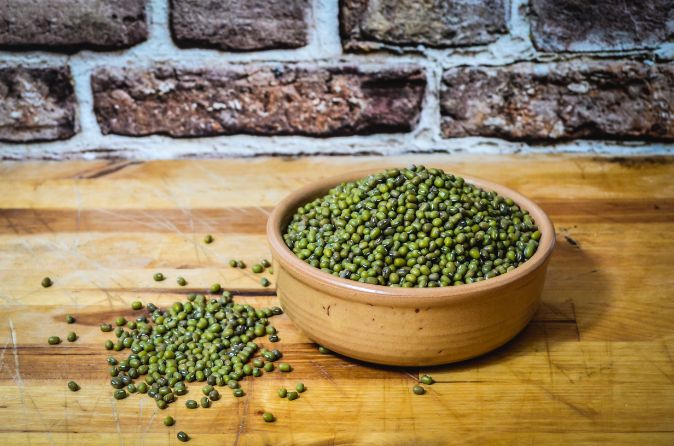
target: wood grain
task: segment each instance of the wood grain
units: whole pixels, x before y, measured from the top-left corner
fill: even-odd
[[[183,429],[193,437],[189,444],[276,445],[307,444],[318,445],[579,444],[674,445],[674,172],[674,158],[597,158],[578,156],[536,156],[435,155],[382,158],[261,158],[246,160],[126,162],[0,163],[0,416],[0,445],[178,444],[174,433]],[[537,200],[556,224],[558,247],[552,258],[541,306],[532,323],[514,340],[488,355],[458,364],[424,370],[373,366],[333,355],[321,355],[284,314],[276,319],[283,350],[296,371],[286,376],[276,372],[245,382],[246,398],[225,397],[210,409],[188,411],[179,403],[162,413],[147,397],[136,395],[119,402],[111,398],[100,323],[122,314],[132,316],[129,305],[135,299],[167,305],[189,292],[202,291],[216,281],[240,294],[239,300],[262,306],[276,303],[273,287],[261,289],[258,275],[228,267],[228,259],[239,258],[250,264],[269,255],[263,232],[267,213],[285,194],[318,178],[344,171],[411,164],[426,164],[503,183]],[[275,389],[302,380],[309,389],[298,401],[280,400]],[[439,381],[422,397],[410,391],[419,373],[429,372]],[[73,328],[81,337],[76,343],[49,347],[45,339],[54,333],[62,337]],[[269,409],[279,418],[275,424],[264,424],[259,413]],[[81,384],[82,391],[72,394],[64,384],[72,378]],[[55,281],[53,288],[40,288],[40,279],[49,274]],[[168,429],[160,421],[169,413],[179,422]],[[79,322],[71,327],[63,321],[66,313],[74,313]],[[155,271],[162,271],[169,279],[158,283],[151,279]],[[204,245],[203,234],[212,232],[216,242]],[[189,281],[183,289],[174,281],[179,274]]]

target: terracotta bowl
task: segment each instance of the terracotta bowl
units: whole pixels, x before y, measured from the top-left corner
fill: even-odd
[[[282,232],[299,206],[327,193],[329,189],[343,182],[363,178],[373,171],[363,171],[322,180],[302,188],[289,195],[275,208],[268,221],[267,234],[271,249],[278,296],[285,313],[310,339],[340,354],[361,360],[381,364],[403,366],[437,365],[463,360],[483,354],[507,342],[525,327],[536,311],[539,304],[549,259],[555,244],[555,234],[553,224],[543,210],[532,201],[504,186],[468,176],[462,176],[468,182],[511,199],[532,215],[542,234],[538,250],[533,257],[517,268],[501,276],[471,284],[433,288],[397,288],[366,284],[336,277],[310,265],[296,257],[283,241]]]

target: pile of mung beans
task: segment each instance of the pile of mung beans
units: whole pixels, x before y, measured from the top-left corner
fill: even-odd
[[[127,358],[121,361],[113,357],[108,358],[111,385],[115,390],[113,396],[117,399],[126,398],[129,393],[146,393],[155,400],[158,407],[163,410],[187,392],[186,383],[198,382],[203,384],[202,390],[201,407],[208,408],[212,402],[220,399],[220,394],[216,387],[228,387],[236,397],[243,395],[238,382],[248,375],[257,377],[274,369],[274,363],[283,356],[278,349],[268,350],[255,343],[255,339],[267,336],[276,338],[276,330],[269,322],[270,318],[283,312],[279,307],[256,309],[251,306],[233,303],[231,291],[223,291],[218,298],[208,297],[203,294],[190,294],[186,302],[177,301],[164,311],[151,303],[146,306],[149,316],[141,315],[134,321],[128,321],[123,316],[116,319],[114,333],[117,339],[106,341],[105,348],[113,351],[132,350]],[[195,408],[200,405],[194,400],[186,400],[187,408]],[[102,332],[111,332],[111,324],[101,324]],[[141,310],[144,306],[139,302],[133,302],[132,309]],[[135,380],[142,377],[144,381],[136,385]],[[258,353],[262,359],[253,358]],[[222,291],[218,285],[217,292]]]
[[[510,199],[465,182],[462,178],[437,169],[414,165],[403,169],[391,169],[368,176],[358,181],[342,183],[324,195],[297,209],[283,236],[285,242],[295,255],[312,266],[339,277],[370,284],[400,287],[439,287],[477,282],[504,274],[531,258],[536,251],[541,234],[531,216]]]

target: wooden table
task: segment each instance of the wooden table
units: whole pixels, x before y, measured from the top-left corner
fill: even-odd
[[[367,157],[261,158],[243,160],[127,162],[33,162],[0,164],[0,444],[73,445],[112,444],[177,444],[176,431],[188,431],[194,445],[303,444],[431,445],[438,444],[597,444],[674,445],[674,158],[595,158],[588,156],[549,156],[420,155],[388,158]],[[229,258],[240,258],[251,264],[269,255],[263,230],[268,212],[285,194],[320,177],[362,168],[406,165],[415,161],[504,183],[538,201],[556,223],[558,246],[552,258],[540,311],[529,326],[509,344],[476,360],[427,370],[378,367],[323,354],[283,316],[276,319],[286,360],[295,366],[293,374],[272,373],[243,383],[248,396],[237,400],[223,390],[224,398],[208,409],[186,410],[182,401],[161,412],[147,396],[135,395],[119,402],[112,398],[100,324],[120,314],[131,316],[130,303],[137,299],[162,305],[218,282],[242,295],[237,299],[259,305],[276,304],[273,287],[262,289],[255,274],[226,266]],[[309,390],[297,401],[280,400],[275,390],[303,380]],[[422,397],[410,392],[420,373],[430,372],[438,382]],[[72,328],[80,335],[78,342],[47,346],[48,335],[65,336]],[[275,424],[264,423],[259,413],[270,409],[279,419]],[[171,414],[178,420],[175,428],[164,427],[162,417]],[[80,392],[70,392],[65,385],[72,378],[82,385]],[[39,283],[47,275],[54,279],[54,286],[44,290]],[[154,283],[151,275],[160,270],[169,280]],[[78,317],[75,326],[63,322],[68,312]],[[174,283],[179,274],[190,283],[183,289]],[[201,241],[207,232],[216,239],[210,246]]]

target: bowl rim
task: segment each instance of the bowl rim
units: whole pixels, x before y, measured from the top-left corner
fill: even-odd
[[[449,286],[430,288],[407,288],[368,284],[334,276],[301,260],[288,248],[283,239],[281,230],[298,207],[324,194],[330,189],[344,182],[353,181],[384,170],[383,168],[353,171],[315,181],[290,193],[274,208],[267,221],[267,236],[273,257],[285,269],[299,280],[314,288],[318,288],[348,300],[374,305],[403,306],[426,304],[430,305],[469,298],[524,280],[532,273],[546,264],[554,248],[556,241],[554,226],[547,214],[532,200],[517,192],[503,185],[469,175],[453,174],[462,178],[466,181],[488,191],[496,191],[499,195],[509,198],[532,215],[541,233],[539,246],[534,256],[513,270],[499,276],[482,281],[458,286]]]

